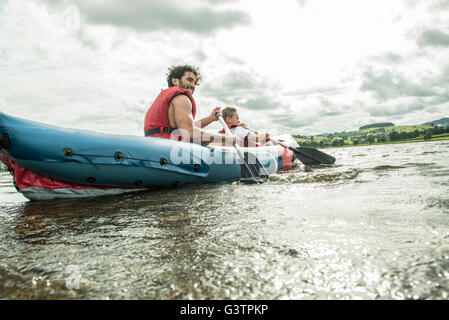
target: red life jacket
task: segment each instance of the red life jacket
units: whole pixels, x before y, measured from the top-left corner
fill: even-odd
[[[228,126],[228,127],[230,130],[235,127],[239,126],[241,125],[231,124],[229,125]],[[219,131],[220,134],[224,134],[226,133],[225,129],[221,129],[223,130]]]
[[[194,100],[191,94],[188,90],[175,86],[164,90],[159,94],[151,106],[146,113],[144,122],[144,126],[145,136],[158,137],[170,139],[170,132],[177,128],[172,127],[169,121],[168,112],[168,107],[171,100],[176,96],[180,94],[185,94],[190,100],[192,104],[192,114],[194,119],[196,115],[196,105]]]

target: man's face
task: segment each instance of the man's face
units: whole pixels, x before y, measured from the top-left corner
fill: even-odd
[[[183,76],[179,79],[173,78],[172,80],[173,84],[187,90],[188,90],[192,95],[196,87],[197,79],[193,72],[186,71]]]

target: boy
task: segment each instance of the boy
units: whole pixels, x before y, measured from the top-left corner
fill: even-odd
[[[247,147],[261,146],[265,144],[269,139],[269,133],[254,133],[249,130],[245,128],[245,124],[240,122],[238,113],[236,109],[232,107],[227,107],[222,110],[222,116],[226,124],[231,131],[233,135],[237,136],[239,140],[243,141],[242,146]],[[224,134],[226,130],[222,129],[220,133]]]

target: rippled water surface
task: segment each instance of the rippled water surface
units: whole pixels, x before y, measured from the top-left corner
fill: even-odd
[[[291,172],[275,175],[266,184],[252,185],[240,183],[181,187],[176,189],[137,193],[118,196],[66,201],[30,202],[15,190],[9,173],[0,173],[0,299],[449,299],[449,141],[420,143],[333,149],[324,150],[338,159],[335,167],[307,169],[301,166]]]

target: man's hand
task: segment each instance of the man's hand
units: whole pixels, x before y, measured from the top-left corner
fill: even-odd
[[[218,120],[217,116],[215,114],[218,112],[221,116],[221,107],[215,107],[211,113],[211,114],[200,120],[195,121],[195,125],[198,127],[203,128],[209,125],[209,124]]]
[[[214,121],[218,121],[218,119],[216,115],[216,113],[220,113],[218,114],[222,115],[221,111],[221,107],[215,107],[212,112],[210,116],[209,116],[212,122]]]

